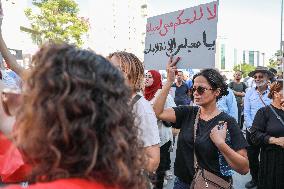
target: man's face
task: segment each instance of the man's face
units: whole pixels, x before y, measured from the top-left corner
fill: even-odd
[[[261,72],[256,72],[258,73],[255,73],[253,77],[256,84],[256,86],[261,87],[259,86],[263,86],[267,84],[267,79],[268,81],[267,75]]]
[[[234,75],[235,80],[241,80],[242,76],[241,72],[236,72]]]
[[[178,72],[177,79],[178,82],[181,82],[183,79],[183,73],[182,72]]]

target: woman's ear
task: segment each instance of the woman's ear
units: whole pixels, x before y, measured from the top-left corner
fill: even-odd
[[[221,93],[221,90],[222,89],[218,88],[215,90],[215,95],[217,99],[218,95],[219,97]]]

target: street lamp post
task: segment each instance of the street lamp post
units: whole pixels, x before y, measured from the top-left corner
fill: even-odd
[[[281,54],[279,55],[283,56],[282,51],[282,32],[283,18],[283,0],[281,0],[281,25],[280,40],[280,52]]]
[[[284,79],[284,67],[283,54],[282,39],[282,33],[283,27],[282,29],[283,21],[283,0],[281,0],[281,32],[280,36],[281,34],[280,39],[280,56],[282,57],[281,60],[282,74],[282,79]],[[284,96],[284,92],[283,90],[283,94]],[[283,83],[284,85],[284,80]]]

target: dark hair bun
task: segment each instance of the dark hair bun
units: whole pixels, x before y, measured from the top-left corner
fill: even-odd
[[[218,101],[222,96],[224,96],[228,95],[228,86],[226,82],[224,80],[222,76],[217,70],[208,68],[210,69],[205,69],[193,76],[193,82],[194,84],[194,79],[199,76],[201,76],[205,77],[208,82],[212,88],[213,90],[220,89],[220,94],[217,98]]]

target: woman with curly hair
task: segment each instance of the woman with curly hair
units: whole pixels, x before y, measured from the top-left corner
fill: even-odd
[[[23,93],[23,102],[17,120],[17,129],[15,135],[16,144],[24,155],[25,160],[34,167],[29,180],[32,184],[28,188],[41,188],[98,189],[124,188],[129,189],[145,188],[144,177],[141,173],[141,169],[144,165],[144,158],[141,154],[141,143],[137,138],[138,129],[135,124],[131,106],[126,105],[131,94],[120,72],[106,59],[88,50],[82,50],[66,44],[47,44],[40,49],[33,58],[33,67],[25,77],[25,89]],[[18,186],[12,186],[8,189],[21,188]]]
[[[135,120],[140,130],[139,137],[144,143],[144,149],[146,156],[146,165],[145,169],[149,172],[154,172],[157,168],[159,164],[160,158],[160,150],[159,145],[160,141],[158,128],[157,121],[155,114],[151,105],[144,97],[141,93],[144,89],[144,68],[142,63],[134,54],[126,52],[116,52],[109,55],[108,58],[111,62],[121,70],[125,78],[126,83],[130,87],[131,91],[133,108],[134,114],[136,115]]]
[[[189,189],[195,173],[194,166],[194,152],[196,155],[199,169],[208,171],[220,177],[229,183],[232,179],[231,172],[223,172],[223,166],[229,167],[242,174],[246,174],[249,170],[246,148],[247,144],[245,139],[234,118],[219,110],[216,105],[216,101],[227,94],[227,86],[219,72],[213,69],[204,69],[193,77],[193,91],[194,103],[199,106],[182,106],[164,109],[164,105],[171,86],[175,79],[176,65],[180,58],[174,60],[171,56],[167,68],[167,81],[160,94],[156,99],[153,107],[158,119],[175,123],[174,127],[180,129],[177,145],[176,157],[174,170],[177,177],[174,184],[174,189]],[[194,126],[197,122],[197,129],[195,143],[194,140]],[[228,131],[231,145],[226,144],[226,137]],[[220,121],[224,122],[224,127],[218,126]],[[224,160],[225,157],[225,163],[219,160]]]
[[[280,189],[284,188],[284,121],[283,123],[284,117],[283,90],[283,80],[277,80],[272,83],[268,97],[273,100],[271,104],[262,108],[258,110],[254,119],[251,130],[251,140],[255,145],[259,145],[261,149],[260,158],[260,164],[258,174],[259,180],[258,178],[257,189]]]

